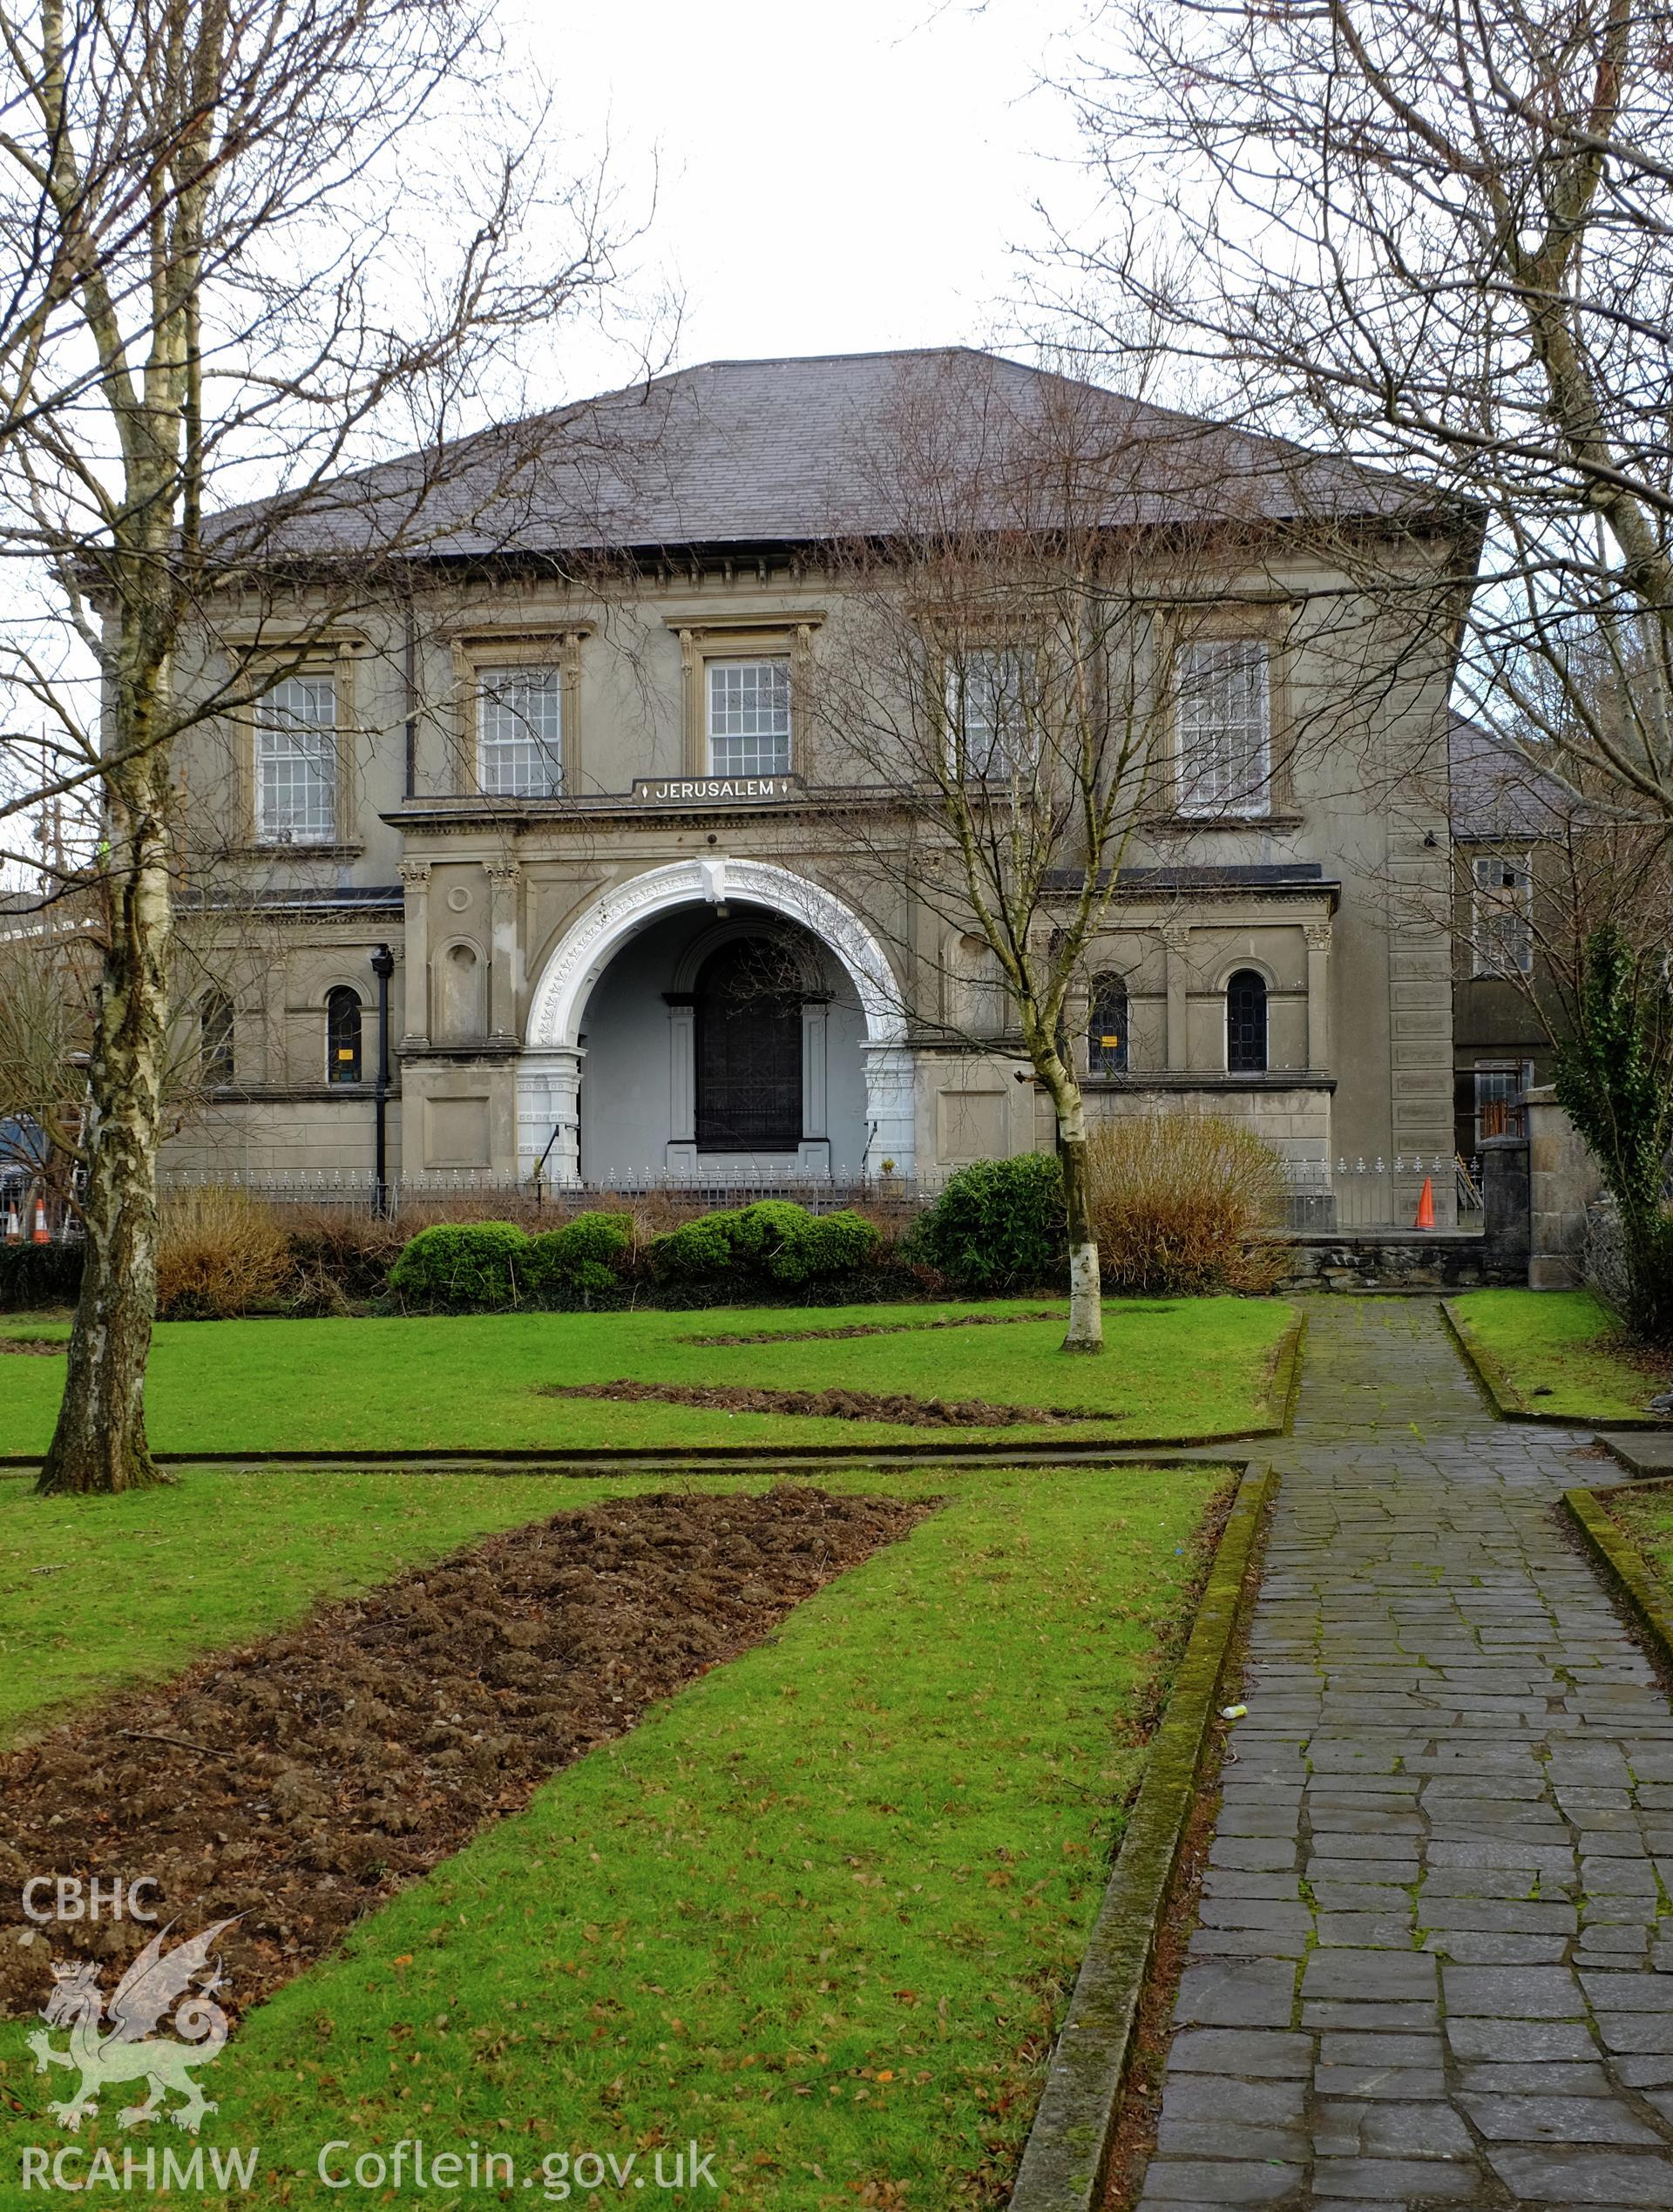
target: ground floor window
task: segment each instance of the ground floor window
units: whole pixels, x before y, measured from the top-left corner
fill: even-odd
[[[1087,1045],[1088,1072],[1094,1077],[1125,1074],[1129,1067],[1128,1034],[1128,998],[1126,985],[1121,977],[1107,974],[1098,977],[1094,985],[1089,1012]]]
[[[802,998],[785,977],[782,954],[769,939],[748,937],[721,946],[711,954],[698,974],[695,998],[695,1142],[701,1151],[794,1151],[801,1143],[803,1124]]]

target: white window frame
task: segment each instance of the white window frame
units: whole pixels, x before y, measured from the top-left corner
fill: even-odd
[[[1473,978],[1531,976],[1534,965],[1532,856],[1527,851],[1471,855],[1470,937]]]
[[[560,797],[565,790],[566,672],[553,664],[510,662],[478,665],[475,667],[478,786],[484,795],[536,798]],[[491,722],[502,722],[507,726],[491,729]]]
[[[1026,699],[1034,682],[1035,660],[1031,648],[997,645],[968,651],[945,664],[942,699],[947,734],[949,772],[956,780],[979,781],[1033,775],[1039,762]]]
[[[715,655],[705,658],[703,680],[706,774],[711,776],[741,778],[786,775],[792,773],[794,747],[792,662],[789,654]],[[763,701],[762,673],[773,673],[769,698]],[[735,728],[716,727],[723,721],[735,722]]]
[[[339,841],[340,689],[335,672],[308,672],[284,678],[254,704],[254,825],[258,842],[267,845],[332,846]],[[302,804],[282,798],[286,789],[302,795]]]
[[[1272,670],[1270,646],[1264,638],[1211,638],[1188,642],[1176,647],[1173,660],[1177,787],[1176,812],[1190,818],[1264,817],[1272,812]]]

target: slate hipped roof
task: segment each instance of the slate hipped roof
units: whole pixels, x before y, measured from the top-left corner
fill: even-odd
[[[1113,526],[1224,516],[1263,521],[1435,515],[1434,497],[1399,479],[970,348],[708,362],[342,477],[288,515],[282,498],[228,511],[218,526],[230,536],[253,523],[277,553],[332,555],[395,542],[429,558],[700,548],[751,550],[897,534],[930,440],[938,440],[945,470],[992,488],[996,527],[1016,519],[1005,480],[1043,437],[1073,443]]]

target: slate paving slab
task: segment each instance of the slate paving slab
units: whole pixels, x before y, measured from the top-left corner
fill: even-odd
[[[1245,1700],[1206,1875],[1202,1922],[1191,1938],[1162,2084],[1162,2127],[1142,2183],[1138,2212],[1259,2204],[1296,2212],[1394,2212],[1394,2208],[1673,2209],[1673,1711],[1587,1563],[1568,1545],[1552,1510],[1562,1489],[1595,1477],[1586,1433],[1495,1423],[1426,1300],[1327,1300],[1313,1306],[1294,1433],[1272,1453],[1283,1484],[1251,1627]]]

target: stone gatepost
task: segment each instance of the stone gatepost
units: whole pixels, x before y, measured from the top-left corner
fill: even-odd
[[[1531,1090],[1527,1095],[1530,1231],[1527,1278],[1530,1289],[1561,1289],[1578,1287],[1582,1282],[1587,1209],[1602,1195],[1602,1181],[1595,1160],[1548,1085]]]

